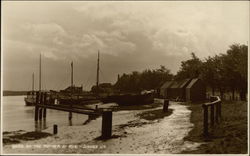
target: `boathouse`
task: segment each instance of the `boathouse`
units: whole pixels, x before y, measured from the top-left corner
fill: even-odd
[[[168,95],[169,89],[169,87],[172,85],[174,81],[166,81],[160,88],[160,96],[164,98],[169,98],[169,93]]]
[[[192,81],[190,82],[186,88],[186,101],[196,102],[197,101],[201,101],[205,99],[206,97],[206,89],[205,85],[201,79],[195,78],[197,79],[192,79]]]
[[[204,83],[199,79],[197,78],[195,79],[188,79],[172,81],[168,81],[164,83],[160,89],[160,95],[161,97],[173,100],[184,101],[198,101],[203,100],[205,99],[206,91]]]

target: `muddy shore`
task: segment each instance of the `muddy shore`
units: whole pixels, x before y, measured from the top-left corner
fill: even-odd
[[[184,141],[183,139],[194,126],[190,123],[190,117],[191,111],[187,109],[187,106],[174,102],[170,102],[169,111],[163,114],[161,103],[153,106],[143,106],[144,108],[130,108],[114,111],[113,115],[112,138],[107,140],[100,140],[96,139],[101,135],[101,117],[99,117],[85,125],[81,126],[64,126],[58,127],[58,135],[50,135],[53,131],[52,127],[50,127],[39,134],[40,138],[26,139],[22,135],[27,135],[27,131],[12,137],[18,140],[18,142],[4,144],[3,148],[3,152],[7,154],[13,153],[53,154],[66,153],[79,153],[83,154],[90,153],[113,153],[134,154],[175,153],[179,153],[184,150],[192,150],[197,148],[201,144],[189,141]]]

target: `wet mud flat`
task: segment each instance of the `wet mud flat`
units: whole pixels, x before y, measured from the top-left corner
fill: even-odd
[[[201,144],[190,141],[186,141],[183,139],[188,133],[192,129],[193,125],[190,120],[191,111],[183,104],[175,102],[170,102],[169,111],[164,113],[162,110],[162,104],[155,105],[155,107],[149,106],[142,106],[145,108],[131,108],[113,111],[112,135],[112,139],[102,140],[97,138],[101,135],[101,125],[102,119],[99,117],[85,125],[77,126],[64,126],[58,127],[58,135],[50,135],[43,138],[39,138],[38,140],[23,140],[18,143],[8,144],[4,144],[3,151],[5,153],[37,153],[48,154],[77,153],[81,154],[90,153],[111,153],[115,154],[119,153],[126,154],[135,154],[174,153],[180,153],[184,150],[188,151],[196,149]],[[54,130],[50,127],[42,132],[51,134]]]

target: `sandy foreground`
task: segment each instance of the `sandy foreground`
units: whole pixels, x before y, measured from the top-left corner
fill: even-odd
[[[172,154],[179,153],[182,151],[195,150],[202,143],[197,143],[188,141],[184,141],[184,137],[188,135],[188,132],[192,129],[193,125],[190,120],[191,111],[187,109],[187,106],[176,102],[170,102],[169,109],[173,110],[172,114],[163,118],[150,121],[138,117],[138,114],[146,111],[153,110],[162,109],[162,107],[144,110],[137,110],[113,112],[112,138],[107,140],[100,140],[96,139],[101,135],[101,125],[102,119],[100,117],[92,121],[85,125],[79,126],[68,126],[58,127],[58,134],[37,140],[29,141],[23,141],[19,144],[5,145],[3,147],[3,153],[6,154],[63,154],[77,153],[79,154],[94,153],[131,154],[153,154],[157,153],[166,154]],[[42,132],[54,133],[52,127],[48,128]]]

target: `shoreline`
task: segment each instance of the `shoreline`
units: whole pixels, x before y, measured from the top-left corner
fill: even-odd
[[[3,148],[4,153],[8,154],[11,153],[27,153],[56,154],[79,153],[83,154],[94,153],[96,154],[101,153],[110,153],[115,154],[119,153],[126,154],[134,154],[173,153],[179,153],[183,150],[196,148],[199,144],[192,142],[185,142],[183,139],[191,129],[192,125],[189,123],[190,111],[186,108],[187,106],[173,102],[169,108],[169,112],[164,114],[162,112],[162,106],[157,107],[144,110],[124,110],[113,112],[112,138],[107,140],[100,140],[96,139],[101,135],[101,117],[98,118],[85,125],[79,126],[63,126],[58,128],[58,134],[49,136],[38,140],[24,141],[20,144],[6,145]],[[50,127],[42,132],[50,133],[53,129]],[[180,125],[175,124],[178,121]]]

